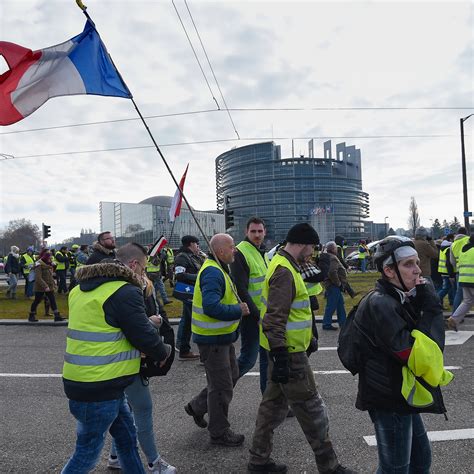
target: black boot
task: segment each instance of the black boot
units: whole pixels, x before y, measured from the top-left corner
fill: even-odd
[[[28,317],[28,321],[31,322],[38,322],[38,319],[36,319],[36,312],[30,312]]]
[[[65,321],[65,318],[61,317],[59,311],[55,310],[57,311],[53,311],[54,315],[54,321],[57,322],[61,321]]]
[[[266,474],[279,473],[287,473],[287,466],[283,464],[278,464],[270,458],[266,464],[261,465],[249,463],[247,467],[249,473],[262,473]]]

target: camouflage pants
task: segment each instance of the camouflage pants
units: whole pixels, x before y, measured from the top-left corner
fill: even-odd
[[[273,368],[273,362],[269,359],[268,376],[268,384],[258,411],[255,429],[250,454],[250,462],[256,464],[264,464],[269,460],[273,445],[272,441],[274,431],[285,419],[290,405],[315,455],[316,463],[320,473],[331,473],[337,468],[339,464],[328,434],[329,424],[327,409],[317,390],[314,375],[308,361],[306,353],[290,353],[290,378],[288,384],[277,384],[271,381],[271,372]]]

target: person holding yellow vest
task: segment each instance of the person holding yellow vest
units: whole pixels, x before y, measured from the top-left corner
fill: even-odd
[[[374,290],[360,302],[351,324],[360,329],[353,334],[360,361],[358,372],[358,391],[355,408],[368,412],[375,429],[379,462],[378,472],[390,473],[397,472],[429,473],[431,464],[431,447],[420,413],[426,412],[442,414],[446,413],[440,386],[445,385],[453,376],[444,370],[442,354],[445,340],[442,307],[432,284],[421,276],[420,260],[414,243],[409,239],[395,236],[381,240],[377,247],[374,260],[381,277],[376,283]]]
[[[448,328],[457,331],[459,324],[463,321],[465,316],[474,304],[474,234],[472,234],[466,244],[462,247],[457,260],[458,277],[458,281],[463,293],[462,303],[456,308],[452,315],[448,320]]]
[[[461,285],[459,285],[459,273],[457,267],[459,255],[463,246],[468,243],[469,237],[467,234],[467,229],[464,227],[460,227],[457,233],[451,246],[450,259],[452,265],[456,274],[456,287],[454,299],[453,304],[453,310],[454,312],[461,303],[463,295],[463,291]]]
[[[193,341],[197,343],[206,374],[207,386],[185,406],[186,413],[193,417],[195,423],[201,428],[208,428],[212,444],[234,447],[242,445],[244,439],[244,435],[234,433],[230,428],[228,417],[228,410],[233,394],[233,388],[239,376],[239,371],[233,343],[238,339],[238,329],[241,317],[247,317],[250,312],[246,303],[239,303],[237,291],[229,273],[228,265],[234,261],[235,246],[232,237],[227,234],[215,234],[209,243],[218,262],[210,254],[199,270],[195,284],[192,305],[192,325]],[[209,425],[203,417],[207,412],[209,416]]]
[[[300,272],[300,267],[311,255],[315,247],[319,242],[319,236],[313,227],[306,223],[300,223],[292,227],[287,234],[286,244],[271,260],[265,279],[262,292],[261,325],[261,344],[269,353],[269,364],[268,373],[271,378],[268,383],[258,410],[256,425],[250,450],[250,459],[247,467],[250,473],[287,473],[287,465],[277,463],[270,458],[274,431],[286,418],[289,404],[298,420],[314,452],[319,472],[330,473],[355,473],[340,465],[328,435],[328,424],[327,409],[317,390],[312,370],[306,353],[312,337],[312,314],[307,290]],[[308,467],[308,472],[315,469]]]
[[[171,346],[164,344],[153,323],[155,316],[148,319],[145,309],[142,288],[147,256],[145,248],[135,243],[130,243],[117,250],[116,259],[80,267],[75,274],[78,284],[69,294],[69,319],[63,377],[64,390],[69,400],[70,411],[78,423],[75,451],[61,473],[91,472],[96,465],[104,444],[105,433],[109,431],[115,441],[121,467],[126,472],[146,474],[138,453],[136,430],[132,416],[124,395],[124,389],[134,382],[140,370],[141,352],[164,364],[171,351]]]
[[[231,265],[231,271],[240,299],[248,305],[250,314],[242,319],[240,326],[241,348],[238,359],[239,369],[239,377],[241,377],[255,365],[259,351],[259,326],[262,288],[269,261],[263,243],[266,233],[265,224],[263,220],[257,217],[251,217],[247,222],[245,239],[237,245],[237,249],[234,261]],[[262,370],[262,355],[259,362]]]

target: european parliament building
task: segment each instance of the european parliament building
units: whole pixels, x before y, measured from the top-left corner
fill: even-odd
[[[297,222],[309,222],[317,229],[322,242],[334,239],[335,235],[341,235],[349,241],[356,241],[365,237],[363,219],[369,216],[369,197],[362,189],[361,153],[355,146],[348,146],[344,143],[337,144],[334,157],[332,153],[331,141],[324,142],[323,157],[314,157],[314,142],[310,139],[308,156],[281,158],[281,147],[272,141],[244,146],[232,149],[218,156],[215,160],[216,168],[217,209],[221,212],[225,210],[233,211],[234,225],[229,231],[238,242],[245,233],[245,225],[248,218],[255,215],[264,219],[267,227],[267,239],[273,243],[283,240],[289,228]]]
[[[151,244],[163,234],[168,241],[170,246],[175,249],[181,246],[181,237],[185,235],[195,235],[200,239],[202,248],[207,247],[189,210],[184,202],[180,215],[175,219],[174,226],[169,217],[169,210],[171,205],[172,197],[168,196],[155,196],[136,203],[110,202],[100,202],[100,225],[101,231],[111,231],[116,239],[117,247],[129,242],[135,242],[145,245]],[[224,232],[224,214],[211,211],[197,211],[193,209],[194,213],[209,240],[215,233]]]

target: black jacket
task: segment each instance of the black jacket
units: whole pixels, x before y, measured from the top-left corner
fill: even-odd
[[[5,273],[9,273],[18,274],[20,273],[20,267],[19,258],[15,257],[12,253],[9,253],[7,257],[4,269]]]
[[[93,251],[86,263],[86,265],[89,265],[101,262],[102,260],[106,259],[115,258],[115,251],[107,249],[97,242],[92,245]]]
[[[105,301],[103,307],[106,322],[113,327],[120,328],[127,339],[135,348],[158,361],[164,360],[168,356],[170,348],[162,342],[157,330],[148,319],[145,309],[143,294],[141,287],[142,282],[128,267],[115,263],[102,263],[93,265],[80,267],[75,275],[79,285],[71,291],[92,291],[108,281],[127,281],[128,284],[124,285]],[[125,388],[132,383],[136,375],[129,375],[105,381],[93,382],[79,382],[63,379],[65,393],[68,398],[77,401],[101,401],[117,399],[121,397]]]
[[[201,258],[193,253],[189,248],[181,247],[175,259],[174,267],[175,269],[176,280],[188,284],[195,285],[198,273],[201,267],[203,262]]]
[[[361,336],[359,346],[362,354],[363,366],[359,373],[359,381],[356,407],[361,410],[376,408],[402,414],[423,412],[442,413],[446,412],[439,387],[430,390],[435,402],[429,407],[418,409],[409,406],[401,394],[402,378],[402,366],[407,363],[414,341],[410,334],[413,329],[418,329],[435,341],[442,350],[444,349],[444,324],[441,305],[433,287],[430,283],[417,286],[417,297],[402,304],[400,295],[393,285],[384,280],[379,280],[373,292],[361,302],[355,317],[362,329],[369,339]]]

